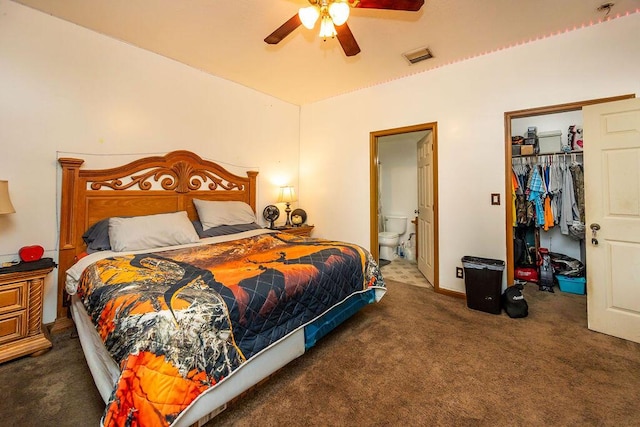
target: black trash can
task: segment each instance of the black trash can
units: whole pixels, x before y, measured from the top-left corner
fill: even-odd
[[[502,277],[505,264],[504,261],[492,259],[469,256],[464,256],[462,260],[464,271],[466,296],[467,306],[472,309],[478,310],[493,314],[501,314],[501,297]]]

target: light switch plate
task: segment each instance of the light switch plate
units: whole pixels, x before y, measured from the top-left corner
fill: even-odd
[[[498,193],[492,193],[491,196],[491,204],[494,205],[500,205],[500,194]]]

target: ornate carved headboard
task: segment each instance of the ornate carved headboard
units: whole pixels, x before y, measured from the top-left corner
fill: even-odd
[[[236,175],[217,164],[203,159],[190,151],[175,151],[165,155],[142,158],[117,168],[94,170],[81,170],[84,160],[75,158],[62,158],[58,160],[62,168],[57,317],[53,328],[57,330],[71,326],[64,290],[66,271],[86,248],[82,236],[89,226],[103,219],[115,216],[138,216],[186,210],[191,220],[198,219],[192,199],[223,201],[227,200],[244,201],[256,211],[256,183],[257,171],[248,171],[246,178]]]

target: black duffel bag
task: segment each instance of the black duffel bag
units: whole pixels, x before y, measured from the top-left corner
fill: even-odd
[[[502,295],[502,306],[506,313],[512,318],[522,318],[528,316],[528,304],[526,301],[522,292],[522,285],[517,284],[506,288]]]

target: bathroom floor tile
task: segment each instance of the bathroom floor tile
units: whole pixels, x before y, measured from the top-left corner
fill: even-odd
[[[431,288],[433,287],[420,272],[417,267],[417,261],[409,261],[403,258],[396,258],[388,264],[381,267],[383,278],[394,280],[421,287],[427,287]]]

